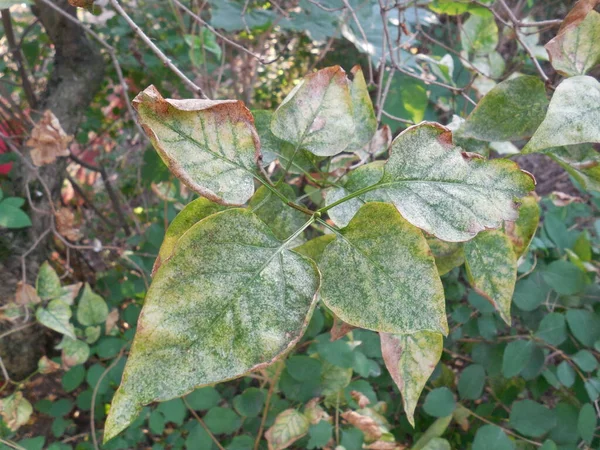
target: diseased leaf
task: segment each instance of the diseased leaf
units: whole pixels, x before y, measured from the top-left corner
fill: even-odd
[[[484,96],[468,117],[462,128],[462,135],[485,141],[507,141],[521,139],[532,135],[544,119],[549,103],[546,96],[544,83],[538,77],[524,75],[498,83],[491,91]]]
[[[215,213],[225,209],[223,206],[201,197],[187,204],[172,221],[166,232],[152,271],[153,276],[161,264],[169,258],[172,254],[176,244],[180,237],[195,224],[201,220]]]
[[[375,419],[367,415],[363,415],[355,411],[347,411],[341,414],[341,417],[350,424],[361,431],[365,437],[365,441],[368,443],[375,441],[381,437],[383,433],[387,431],[380,426]]]
[[[327,245],[329,245],[335,238],[335,234],[331,233],[316,237],[306,242],[300,246],[294,248],[293,250],[301,254],[310,258],[314,261],[318,263]]]
[[[463,246],[461,243],[446,242],[433,237],[427,237],[427,243],[433,254],[439,275],[441,276],[462,265],[465,260]]]
[[[515,163],[504,159],[484,160],[480,157],[463,153],[461,149],[453,146],[451,132],[439,124],[425,123],[407,129],[393,141],[391,155],[384,168],[384,174],[374,193],[380,201],[391,201],[409,222],[442,240],[454,242],[469,240],[482,230],[499,227],[503,220],[515,220],[518,216],[514,199],[523,196],[534,189],[535,181],[531,175],[518,169]]]
[[[67,135],[63,129],[58,119],[51,110],[46,110],[34,127],[31,132],[31,137],[27,140],[26,145],[32,148],[30,154],[33,163],[37,166],[41,166],[52,163],[59,157],[69,155],[68,146],[73,139],[73,136]]]
[[[60,279],[57,274],[47,260],[40,266],[36,281],[36,285],[37,295],[43,300],[48,300],[59,297],[61,294],[61,284]]]
[[[75,340],[74,327],[69,321],[72,315],[69,305],[60,299],[56,299],[50,301],[46,307],[39,307],[36,311],[36,319],[43,325],[49,328]]]
[[[271,129],[274,135],[292,144],[295,149],[305,149],[318,156],[333,156],[345,150],[350,144],[354,138],[355,129],[352,102],[348,80],[343,69],[338,66],[333,66],[308,75],[291,91],[273,115]]]
[[[319,264],[323,277],[321,296],[324,302],[341,320],[355,326],[383,332],[402,334],[426,330],[447,333],[447,327],[443,289],[433,257],[421,232],[404,220],[392,205],[374,202],[363,205],[349,225],[336,234],[336,239],[325,248]]]
[[[40,304],[41,300],[37,293],[36,289],[32,286],[23,282],[22,280],[17,283],[17,289],[15,295],[15,301],[18,305],[22,306],[26,306]]]
[[[519,210],[519,216],[517,220],[513,222],[506,222],[505,226],[505,230],[512,243],[513,248],[516,255],[517,259],[524,255],[534,237],[538,227],[540,218],[540,209],[535,197],[530,195],[522,198]]]
[[[443,339],[441,334],[425,331],[412,334],[396,335],[385,333],[380,333],[382,354],[387,368],[402,395],[404,409],[408,420],[414,427],[414,412],[421,393],[427,381],[433,372],[441,356],[443,348]]]
[[[586,189],[591,190],[600,191],[600,154],[595,150],[591,144],[580,144],[549,149],[546,154],[560,165]]]
[[[381,155],[387,151],[391,145],[392,139],[391,131],[389,125],[385,125],[376,131],[370,142],[365,145],[362,149],[355,151],[355,154],[359,156],[361,161],[366,161],[370,157],[374,158]]]
[[[545,45],[553,67],[559,73],[566,76],[584,75],[600,61],[600,49],[597,43],[600,38],[600,14],[592,9],[577,17],[567,16],[556,37]]]
[[[377,129],[377,121],[369,94],[364,76],[361,68],[357,65],[352,68],[351,72],[353,76],[353,80],[350,84],[350,92],[352,103],[355,131],[351,142],[348,147],[347,151],[356,151],[361,149],[370,142]]]
[[[73,241],[77,241],[83,237],[79,225],[75,223],[75,216],[73,212],[70,208],[63,207],[57,210],[55,214],[55,221],[57,230],[61,235],[69,240]]]
[[[318,270],[312,261],[286,248],[260,219],[247,210],[231,209],[210,216],[193,226],[177,242],[173,255],[157,272],[147,295],[121,385],[114,398],[105,429],[105,440],[109,440],[131,423],[143,405],[184,395],[196,387],[238,377],[245,373],[267,365],[296,343],[303,333],[311,315],[319,282]]]
[[[62,362],[65,369],[84,363],[88,360],[90,353],[89,345],[83,341],[65,336],[60,344],[57,348],[62,348]]]
[[[23,397],[22,391],[18,391],[0,400],[0,414],[2,417],[5,424],[10,430],[15,431],[28,422],[33,410],[32,406],[28,400]]]
[[[551,148],[586,143],[600,143],[600,105],[600,82],[589,76],[576,76],[563,80],[557,87],[551,100],[546,117],[531,139],[523,149],[523,153],[546,151]]]
[[[330,205],[358,190],[372,186],[378,183],[383,175],[384,161],[377,161],[359,167],[352,171],[341,180],[342,187],[335,187],[328,190],[325,199],[325,204]],[[346,227],[356,213],[365,202],[376,200],[373,195],[373,192],[367,192],[364,195],[350,199],[332,208],[328,212],[329,216],[334,223],[339,227]]]
[[[304,415],[294,409],[289,409],[284,411],[277,416],[273,425],[265,432],[265,437],[268,443],[269,450],[283,450],[308,433],[309,427],[309,421]]]
[[[472,58],[477,56],[486,55],[494,51],[498,43],[498,29],[493,15],[489,14],[483,15],[472,14],[465,22],[461,28],[460,34],[463,51]]]
[[[84,287],[83,292],[78,304],[77,313],[77,319],[83,326],[90,326],[104,323],[109,313],[107,304],[103,298],[97,294],[93,292],[89,284],[87,282]]]
[[[492,303],[504,321],[510,326],[511,320],[510,309],[517,276],[517,259],[510,240],[507,235],[497,230],[490,230],[479,234],[473,239],[465,244],[464,248],[466,268],[470,283],[477,292]]]
[[[287,205],[267,188],[262,185],[256,192],[249,203],[249,209],[267,224],[277,238],[284,241],[300,228],[307,221],[307,216],[302,212]],[[292,187],[286,184],[278,188],[281,194],[290,200],[294,201],[296,196]]]
[[[175,175],[191,189],[210,200],[226,204],[244,204],[254,193],[254,177],[256,164],[260,156],[260,145],[251,114],[241,101],[229,100],[220,101],[192,99],[182,100],[164,99],[154,86],[150,86],[133,100],[133,105],[138,113],[140,122],[164,162]]]

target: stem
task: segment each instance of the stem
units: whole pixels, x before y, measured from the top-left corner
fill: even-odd
[[[254,178],[262,184],[275,195],[287,205],[291,207],[308,215],[312,216],[315,212],[301,205],[299,205],[289,200],[280,192],[275,188],[271,182],[264,180],[260,177],[254,174]]]
[[[338,200],[317,210],[318,213],[322,213],[327,211],[332,208],[346,202],[347,201],[357,197],[372,190],[374,190],[380,187],[378,184],[376,184],[358,190],[350,194],[349,195]]]
[[[269,391],[268,391],[263,411],[260,425],[254,445],[254,450],[258,450],[260,442],[267,416],[268,410],[273,392],[276,385],[278,381],[284,366],[285,365],[281,364],[276,371],[270,383]]]

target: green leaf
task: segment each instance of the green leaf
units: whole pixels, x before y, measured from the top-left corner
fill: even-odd
[[[531,277],[517,282],[515,288],[513,299],[514,303],[523,311],[533,311],[542,303],[546,300],[546,293]]]
[[[296,381],[307,381],[320,378],[322,370],[322,362],[318,359],[303,355],[296,355],[287,359],[285,363],[289,373]]]
[[[563,361],[558,365],[556,373],[557,377],[561,384],[568,388],[572,387],[575,382],[576,378],[576,374],[574,370],[568,361]]]
[[[465,258],[462,244],[442,241],[434,237],[427,237],[427,243],[433,254],[439,275],[441,276],[460,266],[464,263]]]
[[[570,262],[562,260],[558,260],[551,263],[542,271],[542,275],[545,282],[560,295],[572,295],[582,291],[586,286],[588,282],[586,273]]]
[[[453,146],[451,132],[440,124],[427,123],[406,129],[392,142],[392,151],[376,193],[378,198],[392,202],[409,222],[442,240],[455,242],[468,240],[484,229],[498,228],[504,220],[517,220],[518,214],[514,199],[525,195],[534,188],[534,180],[530,175],[519,170],[515,163],[504,159],[485,161],[476,156],[464,154],[460,148]]]
[[[533,342],[529,340],[517,340],[511,342],[506,346],[503,357],[502,369],[502,373],[505,378],[510,378],[516,376],[525,368],[531,357],[535,346]]]
[[[24,211],[8,202],[5,200],[0,203],[0,227],[4,227],[10,229],[18,229],[28,227],[32,225],[31,221],[29,217]]]
[[[277,416],[273,425],[265,432],[265,437],[269,444],[270,450],[281,450],[286,448],[299,439],[308,433],[310,424],[307,418],[302,414],[294,409],[289,409],[284,411]]]
[[[319,236],[308,241],[302,245],[293,249],[295,251],[314,260],[314,261],[318,263],[327,245],[329,245],[335,238],[335,234],[332,233],[320,236]]]
[[[560,165],[586,189],[591,190],[600,191],[600,156],[591,144],[581,144],[554,148],[547,151],[546,154]]]
[[[356,151],[361,149],[370,142],[377,128],[377,119],[376,119],[373,106],[362,70],[358,64],[352,68],[351,72],[353,79],[350,85],[350,94],[352,101],[353,115],[355,130],[353,138],[346,151]]]
[[[590,446],[594,438],[594,433],[596,428],[597,420],[596,413],[594,408],[591,404],[587,403],[580,409],[578,418],[577,427],[579,433],[583,440]]]
[[[73,339],[76,339],[73,326],[69,321],[72,315],[69,305],[58,299],[50,301],[46,307],[39,307],[36,311],[36,318],[39,323],[49,328]]]
[[[421,393],[427,381],[433,372],[441,356],[443,348],[443,339],[441,334],[426,331],[412,334],[397,335],[385,333],[380,333],[383,359],[390,374],[402,395],[404,409],[408,420],[414,427],[414,412]]]
[[[392,205],[375,202],[364,204],[349,225],[338,233],[336,239],[325,248],[319,264],[323,279],[321,298],[336,316],[348,324],[377,331],[401,334],[426,330],[447,333],[447,327],[443,289],[434,261],[422,233],[403,219]]]
[[[484,7],[468,3],[463,0],[435,0],[430,4],[428,5],[429,9],[440,14],[453,15],[451,16],[461,15],[467,12],[470,12],[474,14],[484,14],[489,12]]]
[[[485,369],[480,364],[474,364],[467,367],[461,372],[458,385],[458,391],[461,398],[469,400],[476,400],[482,395],[485,382]]]
[[[91,344],[92,344],[98,340],[101,334],[101,330],[100,326],[89,326],[91,327],[86,327],[84,331],[86,343]]]
[[[246,435],[240,436],[235,436],[230,443],[226,448],[226,450],[252,450],[254,445],[254,438],[250,436]]]
[[[427,108],[429,99],[426,85],[423,82],[396,72],[390,82],[388,93],[383,109],[393,116],[411,120],[416,123],[422,122],[425,116],[425,112]],[[388,125],[394,131],[398,126],[398,122],[384,115],[383,114],[381,122]],[[384,75],[384,85],[388,84],[388,75]]]
[[[593,312],[580,309],[569,309],[566,314],[567,322],[572,333],[579,342],[588,347],[593,347],[595,342],[600,338],[600,317]]]
[[[521,204],[519,208],[519,216],[517,220],[513,222],[507,222],[505,225],[505,230],[512,243],[517,259],[521,257],[527,250],[536,233],[539,224],[540,214],[540,209],[536,199],[534,196],[529,195],[521,199]]]
[[[322,367],[321,378],[322,395],[326,396],[338,393],[351,383],[353,369],[336,366],[325,360],[321,360],[323,368]]]
[[[564,76],[584,75],[600,61],[600,48],[596,45],[600,36],[600,14],[592,9],[584,17],[578,17],[576,20],[570,21],[565,20],[556,37],[547,43],[545,47],[549,55],[552,65],[557,72]]]
[[[377,184],[383,176],[383,161],[377,161],[361,166],[344,176],[340,182],[342,186],[329,189],[326,194],[325,199],[325,204],[329,205],[359,190]],[[331,220],[339,227],[343,227],[347,226],[360,208],[364,203],[370,200],[376,200],[370,192],[363,195],[350,199],[328,210],[328,214]]]
[[[446,439],[440,438],[434,438],[428,442],[423,448],[423,450],[451,450],[451,448],[450,444]]]
[[[157,271],[161,264],[169,258],[172,254],[176,244],[180,237],[195,224],[201,220],[215,213],[225,209],[223,206],[201,197],[187,204],[172,221],[166,232],[156,261],[153,268],[153,274]]]
[[[233,400],[233,405],[236,411],[243,417],[257,417],[262,411],[265,400],[265,394],[264,390],[252,387],[250,387],[243,391],[242,395],[237,395]]]
[[[522,400],[514,403],[511,410],[509,420],[510,426],[523,435],[529,437],[537,438],[543,435],[555,427],[557,422],[555,413],[544,406],[531,400]]]
[[[78,388],[84,380],[86,372],[85,368],[81,364],[73,367],[63,374],[61,382],[62,382],[63,389],[67,392],[71,392]]]
[[[421,450],[425,449],[427,444],[432,440],[440,436],[445,432],[453,418],[450,414],[449,416],[440,418],[435,421],[425,432],[413,446],[410,450]]]
[[[133,100],[133,104],[138,113],[139,120],[164,162],[175,175],[192,190],[209,199],[223,204],[244,204],[254,193],[254,178],[256,162],[260,156],[260,145],[251,114],[241,101],[227,100],[221,101],[193,99],[183,100],[164,99],[154,86],[150,86]]]
[[[447,387],[442,387],[431,390],[428,394],[423,405],[424,411],[431,416],[440,418],[443,417],[450,416],[456,407],[456,402],[452,393]]]
[[[90,285],[86,282],[77,309],[77,319],[83,326],[90,326],[104,323],[105,322],[109,312],[108,307],[104,299],[100,296],[92,291]]]
[[[320,422],[315,425],[310,425],[309,431],[308,433],[310,438],[307,445],[307,449],[312,449],[321,448],[325,447],[330,440],[332,436],[333,426],[325,420],[321,420]]]
[[[61,296],[62,292],[60,279],[56,272],[49,263],[47,260],[40,266],[36,281],[36,287],[37,295],[43,300],[48,300],[59,297]]]
[[[540,448],[539,446],[539,450],[558,450],[558,448],[556,444],[552,441],[550,440],[546,440]]]
[[[83,341],[65,336],[61,342],[60,347],[62,350],[62,360],[64,365],[71,367],[84,363],[88,360],[90,353],[90,348],[88,344]]]
[[[460,34],[463,51],[467,53],[471,58],[475,56],[485,55],[493,52],[498,44],[498,28],[493,15],[477,15],[473,14],[466,20],[460,30]]]
[[[462,132],[464,136],[486,141],[508,141],[521,139],[532,135],[544,119],[549,103],[546,96],[544,82],[538,76],[521,76],[498,83],[489,93],[487,93],[468,117],[462,128]]]
[[[177,398],[169,401],[160,403],[157,408],[157,411],[161,412],[165,418],[167,422],[172,422],[179,426],[182,426],[187,415],[188,411],[184,403],[181,399]]]
[[[466,268],[470,283],[477,292],[492,303],[504,321],[509,325],[511,324],[510,307],[517,277],[517,259],[509,237],[500,231],[492,230],[479,233],[475,238],[465,244],[464,249]]]
[[[33,410],[33,408],[28,400],[23,397],[23,393],[21,391],[17,391],[7,397],[0,399],[0,415],[2,416],[4,423],[10,430],[15,431],[28,422]]]
[[[493,425],[484,425],[478,429],[473,442],[472,450],[515,450],[515,445],[508,437],[504,431],[500,427]]]
[[[105,429],[105,440],[112,438],[133,420],[143,405],[156,400],[162,401],[186,394],[196,387],[237,377],[270,363],[298,341],[309,321],[319,283],[318,269],[312,261],[286,248],[260,219],[247,210],[231,209],[213,215],[196,224],[178,240],[172,257],[159,268],[147,295],[121,385],[114,398]]]
[[[204,418],[205,423],[212,433],[217,434],[231,434],[238,430],[241,425],[241,419],[231,408],[213,407],[207,413]]]
[[[576,76],[562,81],[556,89],[550,103],[546,117],[531,139],[523,149],[523,153],[546,151],[551,148],[592,142],[596,143],[600,142],[600,110],[597,106],[600,102],[600,82],[589,76]]]
[[[598,367],[598,363],[596,359],[592,353],[587,350],[583,349],[578,351],[575,355],[572,356],[572,360],[585,372],[592,372]]]
[[[333,156],[345,150],[350,145],[354,138],[355,130],[352,102],[348,80],[342,68],[338,66],[333,66],[305,76],[288,95],[273,115],[271,129],[274,135],[292,144],[295,149],[305,149],[318,156]]]
[[[192,409],[196,410],[207,410],[219,404],[221,397],[217,390],[213,387],[204,387],[195,390],[191,393],[186,396],[186,400]]]
[[[249,202],[249,208],[254,213],[269,226],[273,233],[278,239],[285,240],[298,230],[306,222],[307,216],[302,212],[287,205],[267,188],[265,186],[261,186]],[[296,196],[294,191],[291,186],[284,184],[277,190],[287,198],[293,201]]]
[[[567,333],[565,317],[562,313],[550,313],[543,318],[535,335],[538,338],[542,339],[553,346],[557,346],[563,343],[568,338]]]

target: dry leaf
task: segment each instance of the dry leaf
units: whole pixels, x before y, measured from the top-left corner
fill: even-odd
[[[330,339],[332,342],[342,338],[349,332],[357,327],[344,322],[336,316],[334,316],[334,322],[330,332],[331,336]]]
[[[82,235],[78,228],[75,224],[75,216],[73,212],[68,208],[63,207],[58,210],[55,215],[56,226],[57,230],[62,236],[71,241],[76,241],[82,238]]]
[[[0,414],[4,420],[5,423],[10,430],[15,431],[28,422],[33,410],[31,405],[28,400],[24,398],[22,392],[18,391],[0,400]]]
[[[364,449],[375,450],[403,450],[407,448],[406,446],[398,444],[394,442],[381,441],[377,441],[370,444],[365,447],[363,447]]]
[[[583,203],[584,201],[582,198],[574,196],[558,191],[551,192],[551,198],[552,202],[555,206],[560,207],[566,206],[572,203]]]
[[[342,412],[341,417],[355,427],[364,433],[366,442],[375,441],[381,437],[383,433],[380,427],[374,419],[370,417],[360,414],[354,411],[347,411],[343,413]]]
[[[105,324],[105,331],[107,335],[115,328],[117,323],[119,319],[119,313],[118,309],[113,309],[108,315]]]
[[[46,356],[43,356],[38,362],[38,369],[40,373],[44,374],[48,374],[53,373],[61,369],[61,365],[53,361]]]
[[[331,423],[332,419],[330,415],[319,405],[320,398],[317,397],[310,400],[306,405],[304,410],[304,414],[307,418],[311,424],[316,425],[322,420]]]
[[[37,294],[36,289],[32,286],[21,281],[17,283],[17,288],[15,296],[15,300],[18,305],[23,306],[38,304],[42,301]]]
[[[68,1],[71,6],[88,9],[92,8],[94,4],[94,0],[68,0]]]
[[[363,408],[369,404],[370,404],[370,400],[362,393],[358,391],[354,390],[352,391],[351,392],[351,397],[356,401],[359,406],[359,408]]]
[[[32,130],[30,139],[25,143],[33,149],[30,152],[33,163],[37,166],[41,166],[52,163],[60,156],[68,156],[69,152],[67,148],[69,143],[73,140],[73,136],[67,135],[61,126],[59,120],[50,110],[46,110],[40,120],[37,122]]]
[[[574,6],[564,19],[561,25],[557,34],[558,35],[562,34],[570,28],[576,27],[578,25],[584,20],[588,13],[592,11],[600,2],[600,0],[579,0]]]

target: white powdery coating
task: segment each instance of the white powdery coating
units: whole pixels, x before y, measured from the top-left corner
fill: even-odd
[[[600,82],[589,76],[576,76],[564,80],[559,84],[551,100],[546,117],[538,129],[523,150],[525,154],[555,147],[594,142],[600,142]]]
[[[264,223],[248,210],[232,209],[210,216],[193,226],[177,243],[173,256],[159,268],[148,292],[131,353],[126,366],[122,383],[115,398],[107,424],[107,434],[112,437],[134,420],[142,405],[158,400],[162,401],[186,394],[196,387],[238,377],[258,366],[272,361],[300,338],[311,315],[319,282],[319,271],[311,260],[283,248]]]
[[[412,334],[397,335],[385,333],[380,333],[381,341],[382,355],[387,368],[402,395],[405,412],[410,423],[414,426],[414,412],[421,393],[427,381],[433,372],[441,356],[443,348],[443,338],[441,334],[430,332],[420,332]]]
[[[421,231],[404,220],[392,205],[373,202],[364,205],[350,223],[325,249],[319,263],[323,278],[321,296],[326,305],[344,322],[362,328],[392,333],[412,333],[425,330],[447,333],[447,326],[443,288],[433,258]]]
[[[464,155],[459,148],[445,142],[449,135],[449,131],[437,124],[424,124],[407,129],[394,140],[390,158],[385,166],[385,172],[376,193],[380,199],[393,203],[409,222],[443,240],[453,242],[467,241],[484,229],[500,227],[503,220],[515,220],[518,216],[514,199],[523,196],[535,187],[531,176],[519,170],[515,163],[505,160],[486,161]]]

